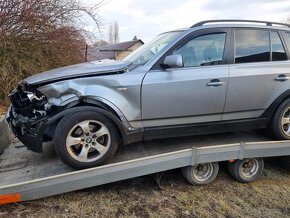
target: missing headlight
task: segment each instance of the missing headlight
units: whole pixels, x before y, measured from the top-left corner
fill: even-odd
[[[45,96],[43,95],[39,96],[41,97],[37,96],[37,94],[30,92],[24,92],[26,93],[28,98],[32,103],[36,101],[41,101],[45,99]]]
[[[45,96],[36,88],[31,86],[25,85],[21,84],[23,85],[20,85],[11,93],[10,98],[12,104],[17,114],[23,115],[23,116],[31,118],[35,117],[44,116],[46,113],[46,107],[43,105],[47,104],[47,100]]]

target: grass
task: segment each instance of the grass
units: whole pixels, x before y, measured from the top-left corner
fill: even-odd
[[[197,187],[189,185],[182,177],[179,170],[170,171],[165,174],[162,180],[162,190],[160,190],[151,177],[141,177],[88,189],[65,194],[34,201],[0,206],[0,217],[266,217],[290,217],[290,176],[289,172],[277,166],[267,163],[263,176],[257,181],[247,184],[242,184],[237,182],[230,177],[226,171],[225,166],[222,166],[218,178],[210,185]]]

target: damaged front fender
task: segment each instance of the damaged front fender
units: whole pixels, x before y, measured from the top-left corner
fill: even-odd
[[[141,85],[144,74],[140,73],[127,72],[126,74],[109,75],[101,77],[87,77],[70,80],[56,82],[39,87],[38,90],[46,96],[48,100],[48,104],[53,106],[62,107],[76,101],[81,102],[85,99],[93,99],[104,103],[114,110],[122,120],[123,123],[129,122],[133,128],[140,128],[142,127],[141,123]],[[138,122],[130,123],[132,121],[140,121],[138,124]]]
[[[135,140],[134,136],[131,140],[130,135],[137,135],[132,133],[136,132],[139,138],[139,133],[142,129],[141,118],[141,88],[142,80],[146,72],[142,71],[132,72],[128,71],[125,73],[112,72],[108,74],[95,76],[93,75],[83,75],[77,78],[74,77],[66,80],[58,80],[51,83],[33,85],[24,81],[11,93],[10,98],[12,105],[7,114],[7,120],[13,132],[26,147],[33,151],[38,152],[42,152],[42,142],[51,141],[54,136],[54,130],[59,118],[67,113],[76,107],[90,106],[94,105],[96,106],[91,108],[101,108],[106,109],[102,112],[114,116],[110,119],[116,119],[115,122],[123,132],[125,144]],[[57,121],[51,124],[52,120]],[[99,107],[100,105],[105,107]]]

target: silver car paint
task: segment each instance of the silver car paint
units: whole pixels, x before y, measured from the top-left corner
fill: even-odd
[[[228,65],[221,65],[217,66],[209,66],[185,68],[179,68],[164,70],[157,70],[151,71],[145,76],[142,87],[142,117],[144,127],[154,126],[173,125],[206,122],[217,121],[221,121],[224,108],[227,87],[228,73]],[[219,79],[224,82],[223,86],[213,88],[206,85],[213,79]]]
[[[64,106],[71,102],[84,98],[93,99],[98,100],[107,104],[113,108],[119,115],[123,119],[123,123],[128,121],[133,128],[141,128],[141,123],[140,98],[142,80],[145,74],[142,68],[138,68],[133,71],[120,74],[102,76],[78,78],[76,79],[66,80],[49,84],[38,88],[48,99],[49,104],[57,106]]]
[[[34,75],[23,80],[23,84],[24,83],[35,85],[43,83],[51,82],[62,79],[67,79],[80,76],[85,76],[96,75],[104,73],[108,73],[117,71],[124,70],[132,63],[128,62],[120,61],[107,60],[109,59],[106,60],[89,62],[73,65],[55,69],[47,71]]]
[[[286,76],[290,76],[290,61],[277,61],[275,62],[262,62],[258,63],[236,64],[230,65],[229,74],[230,75],[229,80],[228,89],[223,120],[241,119],[259,117],[270,105],[276,98],[290,88],[290,82],[289,80],[282,82],[274,80],[281,74],[285,74]]]

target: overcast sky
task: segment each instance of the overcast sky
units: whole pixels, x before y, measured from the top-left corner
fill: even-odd
[[[119,23],[120,41],[127,41],[132,39],[134,35],[146,42],[147,42],[156,35],[162,32],[178,28],[188,27],[199,21],[209,19],[255,19],[281,22],[290,16],[290,0],[203,0],[120,0],[106,0],[102,7],[100,9],[100,14],[104,25],[103,30],[105,40],[109,24],[116,20]],[[88,22],[87,29],[92,29],[96,28],[92,22]],[[82,0],[86,3],[95,3],[100,2],[99,0]]]

